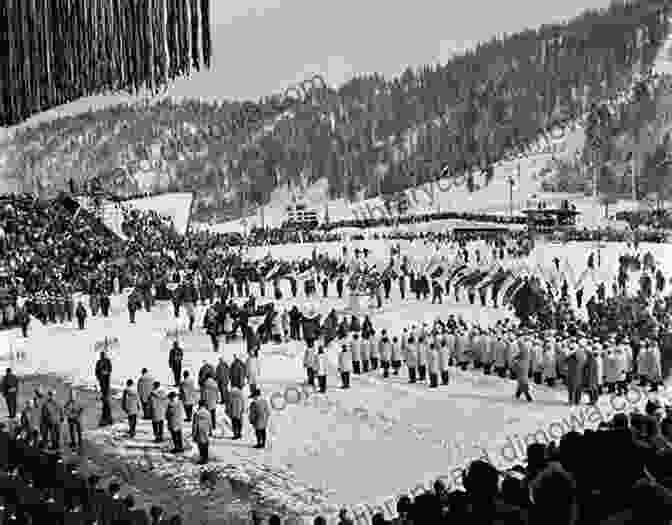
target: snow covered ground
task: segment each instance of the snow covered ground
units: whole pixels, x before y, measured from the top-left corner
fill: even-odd
[[[175,192],[148,197],[128,200],[123,203],[126,207],[132,207],[142,211],[154,211],[163,216],[170,217],[172,220],[176,230],[181,234],[185,234],[190,220],[193,197],[193,193]],[[119,235],[123,236],[121,225],[123,221],[123,212],[113,203],[111,202],[104,207],[102,218],[105,225]]]
[[[476,372],[452,371],[451,384],[431,392],[425,385],[409,385],[405,375],[383,379],[378,372],[354,378],[351,390],[340,390],[336,372],[336,355],[329,355],[332,366],[327,395],[306,395],[303,387],[302,346],[296,343],[263,346],[261,366],[261,390],[266,397],[275,393],[268,451],[253,450],[253,433],[247,424],[242,442],[229,441],[230,430],[212,444],[213,463],[231,478],[254,487],[263,503],[285,513],[334,515],[340,505],[368,504],[367,512],[391,498],[445,475],[448,483],[459,476],[457,468],[484,454],[502,468],[523,454],[512,449],[527,435],[545,429],[551,433],[597,423],[616,409],[604,398],[599,409],[569,411],[563,390],[537,387],[533,404],[513,401],[514,382]],[[69,325],[44,327],[34,320],[27,341],[14,331],[0,333],[0,358],[22,372],[42,372],[68,376],[75,385],[94,386],[95,343],[106,337],[118,337],[119,345],[111,350],[114,386],[120,388],[127,378],[137,379],[144,365],[165,385],[171,384],[167,361],[171,340],[167,332],[177,330],[185,353],[184,368],[196,373],[204,360],[217,361],[206,336],[200,329],[185,334],[185,319],[175,320],[170,304],[159,304],[151,314],[139,312],[136,326],[128,324],[124,296],[114,298],[111,318],[90,318],[84,332]],[[453,313],[486,325],[511,314],[506,310],[451,302],[438,306],[412,299],[402,302],[395,286],[391,301],[380,311],[370,311],[374,326],[398,335],[404,327]],[[126,423],[91,433],[91,439],[128,457],[149,445],[149,428],[143,421],[138,438],[130,442],[119,437]],[[590,243],[539,247],[529,258],[548,267],[556,254],[579,274],[592,247]],[[159,461],[165,473],[195,484],[199,469],[165,457]],[[651,250],[669,274],[672,270],[672,248],[664,245],[643,245],[642,251]],[[277,256],[309,256],[313,245],[271,246],[270,251]],[[608,243],[602,250],[602,268],[612,268],[625,246]],[[333,296],[312,303],[323,314],[333,307],[342,312],[348,299],[339,300]],[[304,392],[301,402],[283,407],[282,396],[291,387]],[[229,361],[235,353],[244,355],[243,343],[239,341],[224,345],[220,353]],[[366,241],[376,257],[384,258],[389,245],[382,241]],[[422,255],[421,247],[402,242],[403,250]],[[26,351],[27,359],[19,362],[8,358],[18,350]],[[228,422],[222,410],[218,413],[219,426],[226,429]],[[323,247],[338,253],[339,244],[330,244]],[[291,390],[286,399],[293,402],[297,391]],[[197,328],[201,323],[203,308],[199,307]],[[282,305],[293,305],[293,299],[283,299]],[[636,401],[643,403],[647,395],[640,395]],[[395,507],[389,502],[385,514]]]

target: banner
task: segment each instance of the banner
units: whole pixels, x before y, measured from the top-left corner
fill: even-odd
[[[279,271],[281,267],[281,263],[275,263],[271,268],[266,275],[265,280],[271,280]]]
[[[517,278],[515,274],[510,274],[501,285],[499,291],[497,295],[497,302],[500,304],[505,304],[504,298],[510,287],[513,286]]]
[[[522,278],[518,278],[515,284],[509,288],[507,292],[504,297],[503,304],[511,303],[516,296],[526,284],[526,280]]]

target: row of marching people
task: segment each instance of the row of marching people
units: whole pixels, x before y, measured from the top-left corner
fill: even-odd
[[[655,340],[641,340],[634,350],[628,338],[618,340],[615,335],[602,340],[588,338],[581,334],[574,336],[553,331],[538,332],[501,323],[486,329],[475,324],[471,326],[451,316],[446,322],[424,323],[404,329],[399,336],[388,334],[387,330],[377,331],[340,333],[337,338],[316,346],[313,341],[308,341],[303,362],[309,384],[314,385],[316,377],[320,391],[325,391],[329,349],[335,346],[339,349],[338,367],[342,377],[342,388],[349,388],[350,376],[381,369],[383,378],[398,374],[403,364],[407,370],[409,383],[429,381],[429,386],[435,388],[449,383],[449,366],[457,366],[465,371],[470,368],[518,380],[523,387],[521,393],[531,400],[526,384],[528,379],[539,385],[544,383],[552,388],[559,380],[568,388],[570,404],[579,404],[584,391],[593,404],[602,393],[627,394],[629,384],[636,378],[641,386],[656,391],[662,384],[662,374],[660,350]]]

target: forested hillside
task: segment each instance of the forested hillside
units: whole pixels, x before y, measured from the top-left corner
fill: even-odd
[[[509,148],[531,138],[555,120],[570,120],[631,83],[634,72],[648,71],[667,33],[669,1],[643,0],[628,3],[615,3],[607,10],[589,11],[564,25],[548,26],[489,41],[443,65],[427,66],[390,80],[376,74],[354,78],[336,91],[330,90],[262,126],[231,133],[227,122],[242,105],[238,103],[215,104],[165,101],[155,105],[122,106],[43,124],[18,134],[0,166],[4,176],[23,188],[50,193],[67,187],[68,180],[84,181],[97,176],[111,189],[113,179],[126,181],[115,190],[133,194],[140,191],[197,190],[197,217],[239,214],[243,201],[264,203],[277,184],[308,183],[325,176],[332,196],[393,192],[434,179],[446,164],[456,174],[474,167],[486,167]],[[642,104],[605,126],[600,121],[596,134],[620,128],[634,129],[650,108]],[[608,155],[605,147],[597,155]]]

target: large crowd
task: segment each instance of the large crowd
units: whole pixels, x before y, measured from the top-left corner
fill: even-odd
[[[248,354],[230,362],[204,363],[200,370],[182,370],[183,349],[175,344],[167,361],[175,379],[171,389],[157,383],[146,368],[138,378],[126,378],[120,406],[128,417],[129,438],[135,435],[138,417],[151,421],[156,442],[165,442],[164,424],[176,455],[185,452],[190,437],[198,446],[201,462],[208,462],[208,444],[221,416],[228,420],[234,438],[241,439],[245,418],[254,429],[257,448],[265,448],[270,407],[258,385],[261,344],[291,339],[304,341],[306,382],[322,393],[330,388],[327,355],[337,356],[341,387],[352,388],[352,377],[362,374],[402,377],[418,387],[448,388],[456,368],[515,378],[518,384],[515,394],[533,400],[535,385],[560,383],[567,389],[569,403],[595,402],[602,393],[625,393],[637,384],[657,391],[666,373],[665,354],[672,351],[671,302],[663,294],[667,284],[648,254],[641,260],[625,255],[611,294],[603,286],[586,302],[588,318],[582,318],[572,311],[565,287],[552,297],[552,327],[533,319],[523,327],[508,323],[483,328],[451,317],[430,325],[411,326],[395,335],[376,328],[368,317],[342,317],[333,311],[323,318],[301,308],[301,299],[329,295],[334,284],[339,298],[353,289],[353,272],[376,272],[365,249],[336,258],[314,252],[311,258],[289,262],[268,257],[260,261],[247,260],[244,250],[221,247],[223,237],[203,232],[180,236],[158,214],[128,210],[124,214],[125,241],[100,234],[93,217],[62,199],[49,208],[31,197],[12,196],[1,209],[5,296],[15,301],[3,309],[3,321],[19,320],[27,337],[31,333],[25,321],[32,315],[45,324],[75,319],[85,330],[87,315],[109,315],[111,295],[131,287],[128,303],[129,321],[134,323],[138,312],[151,311],[156,301],[172,300],[176,318],[184,310],[191,330],[195,329],[195,307],[199,303],[207,307],[203,327],[217,351],[221,334],[229,341],[242,336]],[[431,493],[399,500],[399,522],[474,518],[481,523],[538,521],[541,504],[554,508],[547,492],[556,493],[559,524],[591,523],[622,510],[612,505],[614,492],[637,486],[638,499],[621,498],[618,503],[639,517],[641,501],[656,509],[667,492],[650,480],[666,483],[665,461],[670,423],[654,416],[632,416],[631,429],[626,415],[618,415],[616,429],[565,438],[558,449],[532,449],[526,468],[506,473],[503,483],[494,467],[476,461],[465,476],[465,491],[447,492],[439,486]],[[2,393],[16,422],[7,441],[27,459],[17,471],[18,458],[6,465],[5,518],[24,522],[38,508],[91,520],[91,512],[113,513],[98,520],[113,523],[119,512],[123,523],[144,523],[131,503],[92,508],[83,495],[56,493],[32,469],[41,448],[61,449],[67,438],[72,448],[81,446],[82,408],[75,394],[62,401],[38,391],[22,406],[17,406],[20,380],[9,370],[2,382]],[[376,300],[388,300],[395,281],[400,295],[441,302],[447,294],[474,302],[478,294],[466,281],[450,282],[454,274],[429,274],[392,245],[392,264],[378,275],[374,288]],[[388,240],[410,240],[437,247],[451,246],[457,263],[476,265],[524,257],[532,247],[523,233],[420,234],[400,233],[388,235]],[[597,480],[573,461],[567,451],[592,451],[599,439],[618,447],[633,460],[620,482]],[[103,401],[101,425],[110,425],[112,361],[103,353],[95,369]],[[629,267],[648,266],[654,279],[640,281],[638,295],[624,293]],[[281,279],[288,279],[295,307],[280,309],[272,301],[282,298]],[[26,506],[24,496],[36,486],[45,493],[35,495],[38,507]],[[90,302],[85,305],[75,292],[86,292]],[[119,500],[119,488],[113,485],[111,501]],[[249,405],[242,390],[249,387]],[[649,481],[638,480],[642,471]]]

